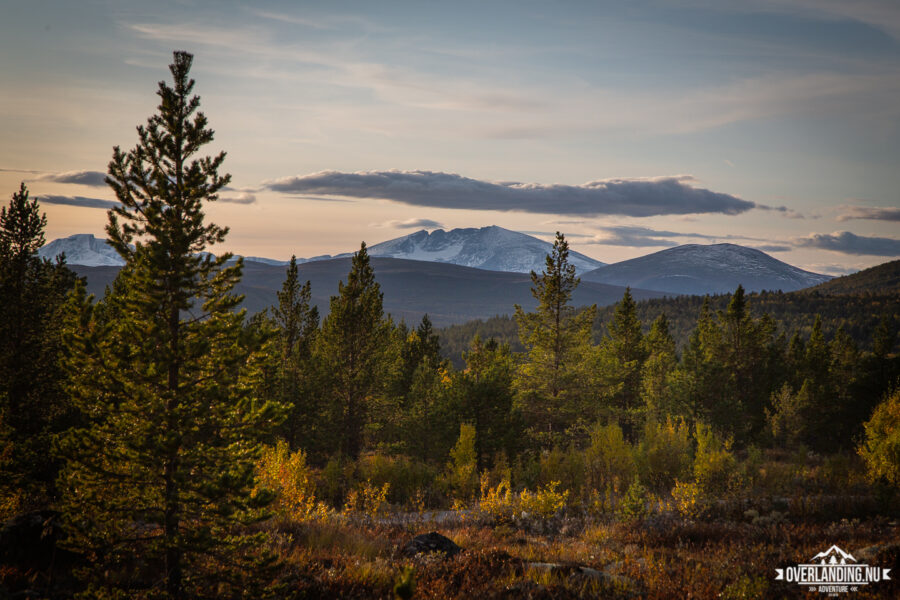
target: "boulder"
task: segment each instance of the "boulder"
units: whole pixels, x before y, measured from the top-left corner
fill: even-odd
[[[405,556],[414,556],[419,554],[432,553],[443,553],[448,557],[452,557],[462,551],[462,548],[446,537],[436,532],[430,532],[430,533],[418,535],[405,545],[401,552]]]

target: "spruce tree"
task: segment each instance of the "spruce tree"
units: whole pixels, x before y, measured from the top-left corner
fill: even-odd
[[[51,437],[66,427],[70,411],[62,390],[64,376],[58,365],[60,346],[60,311],[68,291],[74,285],[75,275],[65,267],[64,259],[53,262],[37,257],[37,251],[44,243],[45,215],[41,214],[37,200],[30,199],[24,183],[11,199],[9,205],[0,209],[0,498],[0,510],[13,510],[46,504],[54,494],[54,482],[58,466],[51,451]]]
[[[70,394],[89,421],[62,440],[62,451],[70,458],[64,474],[65,506],[73,546],[90,558],[94,567],[86,573],[89,594],[109,593],[174,598],[254,596],[253,586],[267,581],[263,567],[272,561],[259,547],[261,534],[248,534],[245,525],[264,517],[265,494],[251,495],[260,437],[268,434],[284,416],[278,404],[260,402],[252,395],[261,359],[256,342],[243,334],[244,311],[236,311],[241,298],[231,293],[243,270],[241,259],[229,267],[230,253],[214,258],[203,250],[224,240],[228,229],[204,222],[204,203],[213,201],[231,177],[218,174],[225,156],[194,158],[198,150],[213,139],[188,76],[193,56],[177,51],[170,69],[174,84],[159,83],[159,111],[137,128],[139,141],[130,153],[114,148],[107,179],[122,206],[110,211],[107,232],[110,243],[126,261],[113,288],[95,309],[83,295],[73,300],[69,324],[67,367],[71,375]]]
[[[562,441],[561,435],[576,422],[583,412],[589,386],[588,360],[591,353],[591,329],[596,313],[596,304],[578,312],[571,304],[572,295],[581,280],[575,276],[575,268],[568,260],[568,244],[562,234],[557,232],[552,252],[547,255],[545,268],[541,274],[530,272],[533,285],[531,292],[539,304],[535,312],[527,313],[519,306],[515,305],[515,316],[519,329],[519,336],[527,351],[527,356],[519,371],[517,383],[522,409],[532,426],[532,432],[546,447]]]
[[[292,255],[281,291],[277,292],[278,305],[272,307],[273,320],[278,334],[278,399],[289,408],[285,431],[288,443],[292,449],[302,448],[309,451],[313,443],[313,428],[317,407],[312,387],[311,366],[312,345],[319,327],[319,316],[317,307],[311,304],[311,285],[309,280],[302,286],[299,281],[296,257]]]
[[[627,438],[632,438],[640,428],[640,422],[645,411],[641,403],[641,372],[647,353],[643,339],[642,324],[637,315],[636,303],[627,287],[622,299],[616,306],[612,320],[608,327],[608,334],[601,344],[602,353],[606,355],[605,365],[613,365],[614,378],[622,383],[612,397],[613,410]]]
[[[391,325],[383,316],[383,297],[371,266],[364,241],[359,251],[354,254],[346,283],[339,282],[338,295],[331,297],[329,314],[324,320],[315,351],[317,366],[321,375],[326,415],[332,430],[333,449],[338,451],[345,457],[355,461],[364,446],[363,437],[370,410],[386,384],[385,360]]]

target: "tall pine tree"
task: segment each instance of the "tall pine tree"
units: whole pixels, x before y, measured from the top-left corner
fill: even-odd
[[[519,371],[517,385],[522,410],[532,427],[532,434],[546,447],[562,441],[566,430],[576,423],[583,412],[589,386],[588,359],[591,352],[591,329],[596,313],[596,304],[578,312],[571,304],[572,295],[581,280],[575,276],[575,267],[568,260],[568,244],[562,234],[557,232],[552,252],[547,255],[545,268],[540,275],[532,271],[532,294],[539,303],[535,312],[525,312],[521,306],[515,305],[515,316],[519,329],[519,336],[527,351],[526,358]]]
[[[331,297],[329,314],[324,320],[315,350],[317,367],[322,377],[324,403],[331,428],[332,448],[347,458],[356,460],[364,446],[363,438],[371,407],[387,382],[383,364],[392,325],[383,316],[383,297],[371,266],[364,241],[359,251],[354,254],[346,283],[339,282],[338,295]]]
[[[58,365],[60,349],[60,311],[68,291],[74,285],[75,275],[65,267],[64,260],[53,262],[38,257],[37,252],[44,242],[45,215],[40,213],[38,202],[31,199],[23,183],[7,207],[0,208],[0,496],[9,500],[0,503],[9,511],[45,504],[54,494],[54,482],[58,466],[51,451],[51,437],[65,428],[69,409],[62,390],[64,376]]]
[[[251,496],[260,436],[268,434],[284,415],[278,404],[258,402],[252,393],[261,358],[257,346],[243,335],[243,312],[235,310],[241,298],[231,292],[241,275],[242,261],[228,267],[229,253],[214,258],[202,252],[209,246],[223,241],[228,229],[204,222],[204,203],[212,201],[231,178],[218,172],[225,156],[193,158],[213,138],[189,77],[192,55],[176,51],[170,69],[174,84],[159,83],[159,110],[138,130],[139,142],[128,154],[115,147],[107,180],[122,206],[110,211],[107,232],[111,244],[126,262],[112,291],[95,311],[82,296],[70,321],[68,370],[71,374],[70,394],[89,422],[66,437],[61,448],[70,459],[65,472],[66,512],[72,534],[70,542],[94,561],[88,576],[91,593],[114,590],[132,596],[146,594],[170,598],[239,596],[266,582],[261,567],[270,560],[258,551],[259,535],[250,535],[244,526],[264,516],[265,495]]]

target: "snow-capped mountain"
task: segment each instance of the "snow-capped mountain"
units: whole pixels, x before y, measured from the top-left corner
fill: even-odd
[[[479,228],[463,228],[446,231],[439,229],[429,232],[423,229],[409,235],[376,244],[368,248],[369,255],[373,256],[448,263],[488,270],[525,273],[532,271],[539,272],[545,268],[546,255],[552,251],[552,244],[523,233],[515,232],[496,226]],[[569,262],[574,265],[578,273],[584,273],[605,264],[570,249]]]
[[[76,234],[68,237],[56,239],[39,249],[38,253],[40,257],[53,260],[57,255],[65,253],[67,264],[72,265],[97,266],[124,266],[124,261],[112,247],[104,239],[100,239],[91,234]],[[288,261],[256,257],[244,257],[245,262],[257,262],[274,266],[287,265]]]
[[[759,250],[732,244],[718,244],[706,245],[690,244],[680,246],[637,258],[601,267],[583,275],[583,280],[659,291],[674,294],[712,294],[733,292],[740,283],[748,291],[775,290],[794,291],[822,283],[832,277],[803,270],[778,260]]]
[[[123,259],[117,253],[104,239],[100,239],[91,234],[77,234],[64,238],[56,239],[39,249],[38,253],[40,257],[53,260],[57,255],[65,253],[67,263],[73,265],[98,266],[121,266],[125,264]]]

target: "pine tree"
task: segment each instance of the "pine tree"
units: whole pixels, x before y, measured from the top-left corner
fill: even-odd
[[[115,147],[107,180],[122,206],[110,211],[107,232],[111,244],[126,261],[111,291],[94,310],[80,288],[69,321],[67,368],[71,375],[70,394],[89,422],[66,436],[61,448],[70,459],[64,474],[66,513],[72,535],[69,543],[92,559],[93,567],[87,575],[90,593],[124,589],[128,595],[147,594],[174,598],[253,595],[253,586],[266,583],[264,567],[272,561],[258,549],[261,534],[249,535],[244,526],[264,516],[265,494],[251,495],[260,440],[283,419],[283,410],[272,402],[259,402],[253,395],[261,357],[257,343],[243,334],[244,311],[235,310],[241,298],[231,292],[241,275],[242,261],[228,267],[231,255],[200,254],[209,246],[223,241],[228,229],[204,222],[203,203],[213,201],[231,177],[217,173],[225,156],[193,158],[200,148],[214,139],[188,75],[193,56],[177,51],[170,69],[175,85],[159,82],[159,111],[138,129],[139,142],[128,154]]]
[[[385,358],[391,325],[383,316],[383,297],[371,266],[364,241],[360,249],[353,257],[347,283],[339,282],[338,295],[331,297],[329,314],[323,321],[322,329],[316,343],[316,361],[323,379],[323,397],[334,437],[334,448],[351,460],[357,459],[363,447],[364,428],[368,421],[370,408],[386,383]]]
[[[588,396],[588,363],[591,353],[591,329],[596,313],[596,304],[578,312],[571,304],[572,295],[581,280],[575,276],[575,268],[568,260],[568,244],[562,234],[557,232],[552,252],[547,255],[545,268],[540,275],[532,271],[532,294],[539,304],[535,312],[527,313],[519,306],[515,305],[515,318],[518,324],[520,338],[527,351],[527,356],[519,371],[516,383],[523,411],[532,425],[532,432],[546,447],[559,442],[563,433],[578,420]]]
[[[319,326],[319,316],[317,307],[311,304],[311,285],[309,280],[301,286],[299,281],[296,257],[292,255],[281,291],[277,292],[278,305],[272,307],[273,320],[277,331],[279,344],[278,351],[279,362],[278,371],[278,399],[290,408],[288,418],[285,424],[287,441],[292,449],[305,448],[308,452],[313,444],[313,426],[318,409],[314,394],[311,373],[311,360],[313,343]]]
[[[62,260],[54,262],[37,257],[37,251],[44,243],[45,215],[41,214],[37,200],[30,200],[24,182],[12,197],[8,207],[0,208],[0,496],[13,500],[22,507],[45,504],[54,493],[54,482],[58,465],[51,451],[51,437],[65,427],[69,410],[60,385],[65,377],[58,366],[60,347],[60,325],[59,312],[64,303],[67,291],[74,285],[75,277]],[[6,509],[17,508],[7,504]]]
[[[648,334],[643,340],[646,359],[641,369],[641,397],[646,408],[648,418],[662,423],[669,416],[685,416],[673,402],[669,383],[670,375],[677,365],[676,344],[669,331],[668,320],[664,312],[654,321]]]
[[[641,373],[647,354],[642,332],[642,325],[637,316],[636,305],[631,294],[627,287],[622,299],[616,306],[612,320],[608,327],[609,332],[601,345],[601,350],[607,357],[607,363],[612,365],[613,369],[610,375],[621,384],[613,396],[611,401],[614,413],[620,423],[627,438],[632,438],[639,429],[645,407],[641,405]]]
[[[513,363],[508,344],[498,344],[493,338],[484,343],[477,334],[471,343],[470,350],[463,354],[467,369],[458,376],[458,387],[463,420],[472,424],[476,431],[474,444],[479,472],[487,467],[491,457],[500,451],[510,455],[516,443],[517,425],[513,410]]]

